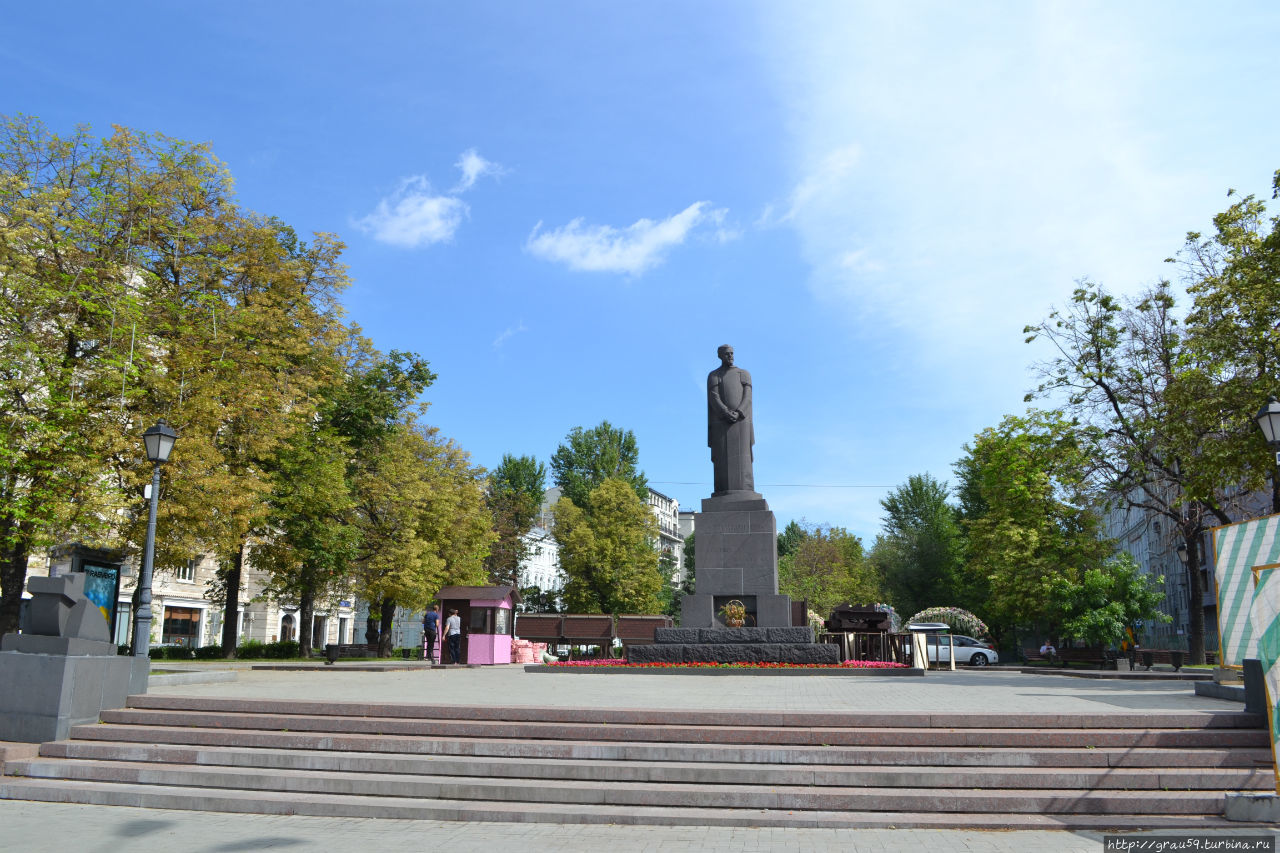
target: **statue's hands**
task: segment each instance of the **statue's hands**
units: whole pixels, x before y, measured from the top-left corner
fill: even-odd
[[[735,410],[730,410],[727,414],[727,418],[731,423],[736,422],[742,419],[742,415],[739,411]]]

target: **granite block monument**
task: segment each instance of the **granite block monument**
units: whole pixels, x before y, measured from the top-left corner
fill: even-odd
[[[713,468],[713,494],[702,501],[702,511],[694,515],[698,546],[695,593],[682,599],[681,626],[692,628],[724,627],[717,613],[727,601],[740,600],[746,607],[749,625],[760,627],[783,627],[791,625],[790,597],[778,594],[777,571],[776,520],[765,499],[753,486],[754,436],[751,374],[734,364],[734,349],[726,344],[717,350],[722,365],[710,373],[707,380],[708,440]]]
[[[54,577],[31,577],[27,586],[32,595],[22,633],[0,636],[0,740],[35,742],[67,738],[72,725],[96,723],[102,709],[123,707],[128,694],[146,692],[150,662],[148,657],[119,656],[101,609],[84,595],[85,574],[73,573]]]
[[[734,364],[734,349],[726,344],[716,351],[722,364],[707,376],[708,442],[713,468],[713,494],[702,501],[701,512],[695,514],[697,557],[695,593],[681,599],[681,629],[659,629],[655,645],[630,647],[629,658],[636,662],[684,662],[703,661],[825,663],[838,663],[838,650],[834,645],[816,644],[811,627],[793,627],[790,597],[778,593],[776,520],[764,497],[754,489],[754,436],[751,374]],[[746,627],[728,627],[719,614],[728,602],[742,602],[747,613]]]

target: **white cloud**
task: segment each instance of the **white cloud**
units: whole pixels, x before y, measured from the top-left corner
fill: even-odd
[[[521,320],[515,327],[509,327],[500,333],[493,342],[492,347],[499,348],[508,340],[517,334],[527,331],[526,327]]]
[[[855,324],[923,342],[918,356],[939,366],[954,365],[957,346],[992,357],[1067,295],[1078,276],[1094,276],[1117,289],[1136,289],[1163,272],[1160,261],[1179,247],[1182,231],[1202,224],[1194,215],[1171,224],[1170,209],[1185,210],[1200,177],[1175,173],[1160,161],[1152,130],[1166,120],[1147,108],[1156,79],[1145,72],[1152,48],[1132,19],[1109,6],[1029,5],[1012,14],[1001,4],[966,7],[833,3],[808,5],[800,13],[768,11],[766,24],[783,102],[798,105],[790,121],[794,188],[760,215],[759,224],[794,228],[812,272],[808,285],[821,301],[847,312]]]
[[[403,180],[396,192],[380,201],[374,211],[356,222],[356,226],[381,242],[404,248],[417,248],[452,240],[463,219],[469,214],[469,208],[465,203],[450,195],[433,195],[427,177],[415,176]]]
[[[475,148],[471,148],[461,154],[455,165],[462,173],[462,177],[457,185],[450,191],[455,194],[463,192],[471,188],[480,177],[487,175],[498,177],[507,173],[501,165],[486,159],[480,155]]]
[[[671,248],[681,245],[695,228],[703,224],[717,225],[723,221],[725,210],[709,209],[709,202],[698,201],[679,213],[660,221],[641,219],[624,229],[606,225],[587,225],[581,217],[559,228],[543,231],[541,221],[535,226],[526,243],[526,249],[535,256],[545,260],[561,263],[576,271],[625,273],[631,275],[639,275],[664,261],[666,254]],[[717,227],[717,240],[722,231],[727,238],[732,239],[730,231]]]

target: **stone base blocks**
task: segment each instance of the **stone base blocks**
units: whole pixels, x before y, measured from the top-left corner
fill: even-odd
[[[84,655],[50,654],[0,650],[0,740],[35,743],[67,737],[73,726],[96,722],[102,708],[122,708],[129,694],[146,692],[150,666],[149,658],[106,654]],[[6,635],[5,640],[59,640],[63,638],[29,637],[22,635]]]
[[[656,644],[629,647],[628,660],[633,663],[683,663],[706,662],[714,663],[769,662],[804,664],[836,664],[840,662],[838,646],[814,643],[814,632],[810,627],[743,628],[668,628],[655,631]]]
[[[256,813],[425,819],[722,826],[1145,829],[1241,828],[1222,817],[1226,792],[1271,792],[1275,782],[1263,716],[1237,712],[1076,714],[764,712],[347,703],[141,695],[130,697],[128,708],[102,712],[103,724],[73,727],[70,739],[43,744],[38,757],[11,757],[0,780],[0,798]]]

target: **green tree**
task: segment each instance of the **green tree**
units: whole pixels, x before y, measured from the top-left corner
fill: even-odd
[[[411,425],[391,433],[378,456],[359,475],[355,484],[357,524],[361,533],[361,547],[355,561],[357,592],[381,615],[380,655],[390,654],[392,621],[396,606],[424,608],[444,585],[478,585],[485,582],[484,561],[493,537],[491,519],[484,503],[482,469],[472,466],[466,453],[429,426]]]
[[[883,531],[872,548],[871,559],[883,578],[889,598],[895,607],[905,613],[913,613],[930,606],[945,604],[970,606],[972,602],[962,592],[964,585],[959,575],[963,544],[956,510],[948,503],[949,491],[947,485],[927,474],[910,476],[907,482],[890,492],[880,503],[884,510]]]
[[[526,537],[537,517],[546,483],[546,467],[531,456],[516,457],[505,453],[498,467],[491,472],[486,485],[486,501],[493,517],[493,526],[497,537],[485,564],[491,581],[496,584],[517,585],[519,565],[527,555],[529,546]]]
[[[1099,567],[1115,546],[1101,535],[1100,518],[1091,510],[1079,473],[1085,468],[1081,449],[1071,425],[1052,415],[1032,412],[1028,417],[1007,417],[998,428],[985,430],[976,437],[964,467],[972,473],[986,508],[984,515],[966,520],[970,542],[965,570],[988,589],[987,602],[975,612],[988,623],[997,639],[1013,627],[1049,622],[1053,615],[1049,586],[1058,576],[1076,583],[1086,570]]]
[[[1126,637],[1126,630],[1141,621],[1170,621],[1170,617],[1158,610],[1164,595],[1159,588],[1164,578],[1143,576],[1134,560],[1128,553],[1121,553],[1105,562],[1101,567],[1087,569],[1078,580],[1060,576],[1053,578],[1049,586],[1052,615],[1064,636],[1082,640],[1091,645],[1118,646]]]
[[[322,391],[319,418],[284,444],[270,466],[272,481],[268,535],[251,551],[253,567],[267,572],[267,595],[299,605],[300,625],[311,625],[316,601],[346,591],[360,543],[360,527],[356,524],[354,486],[360,471],[381,453],[388,438],[414,415],[415,400],[435,378],[424,360],[413,354],[395,351],[383,356],[366,340],[353,332],[343,348],[344,371]],[[303,629],[299,635],[302,654],[310,652],[311,632]]]
[[[312,626],[316,602],[343,590],[359,544],[359,531],[353,522],[354,499],[347,476],[347,444],[326,428],[299,433],[278,453],[272,472],[272,487],[269,498],[268,534],[251,552],[252,567],[266,572],[266,593],[275,599],[296,603],[299,608],[299,652],[305,657],[311,652]]]
[[[132,219],[120,188],[127,182],[119,159],[81,128],[65,140],[51,134],[35,119],[19,117],[0,127],[0,376],[0,430],[5,438],[0,444],[0,633],[15,632],[30,555],[69,534],[95,544],[112,544],[108,523],[125,504],[120,479],[102,471],[101,459],[124,450],[131,423],[121,410],[131,389],[123,382],[129,363],[130,331],[145,315],[129,271]]]
[[[62,140],[28,118],[6,122],[0,146],[0,272],[6,307],[0,310],[0,365],[7,376],[0,408],[7,438],[0,454],[0,626],[12,626],[31,549],[67,538],[137,549],[145,527],[145,509],[136,497],[150,470],[137,449],[137,435],[163,413],[182,435],[164,479],[156,567],[184,564],[192,553],[210,549],[223,558],[228,630],[234,636],[240,570],[247,549],[266,519],[267,459],[315,414],[313,394],[332,362],[325,354],[341,334],[335,295],[347,284],[338,242],[321,234],[306,245],[283,223],[242,212],[235,204],[228,173],[203,147],[120,129],[98,141],[82,129]]]
[[[790,520],[778,536],[777,547],[778,555],[780,559],[793,554],[807,536],[806,531],[802,525],[794,520]]]
[[[581,508],[585,506],[590,492],[610,477],[626,481],[643,503],[648,497],[647,481],[644,474],[638,470],[638,447],[633,431],[613,427],[608,421],[602,421],[599,425],[589,430],[578,427],[573,428],[551,458],[552,481],[561,489],[563,496],[568,498]]]
[[[1280,216],[1268,217],[1265,204],[1250,194],[1237,200],[1214,218],[1214,233],[1208,237],[1191,231],[1179,256],[1193,302],[1186,321],[1188,359],[1175,389],[1185,410],[1201,415],[1191,422],[1203,432],[1197,451],[1199,475],[1188,485],[1194,499],[1209,500],[1225,483],[1249,491],[1262,490],[1275,467],[1274,460],[1260,437],[1251,417],[1280,386]],[[1280,512],[1280,478],[1272,478],[1272,512]],[[1273,199],[1280,194],[1280,169],[1273,176]],[[1204,430],[1202,423],[1212,424],[1213,430]]]
[[[795,550],[779,560],[779,591],[797,600],[807,600],[809,609],[825,615],[840,603],[874,603],[882,598],[881,582],[873,566],[866,560],[861,540],[840,527],[814,527],[805,531],[805,535]]]
[[[657,523],[647,506],[637,495],[633,483],[619,478],[609,477],[589,491],[583,506],[564,496],[553,507],[555,537],[559,547],[561,569],[566,578],[562,596],[567,612],[596,613],[656,613],[659,607],[658,594],[664,583],[658,569],[658,554],[652,544],[657,538]]]
[[[1203,404],[1215,394],[1204,390],[1206,376],[1174,315],[1175,299],[1169,283],[1161,282],[1127,303],[1112,297],[1100,286],[1086,282],[1076,288],[1070,304],[1027,332],[1053,346],[1057,355],[1039,368],[1043,380],[1034,394],[1056,401],[1072,420],[1074,433],[1082,451],[1079,479],[1099,506],[1132,508],[1167,519],[1187,548],[1189,589],[1193,602],[1202,600],[1199,543],[1210,525],[1230,523],[1246,494],[1238,489],[1239,475],[1222,481],[1221,461],[1212,449],[1221,449],[1222,422],[1218,410]],[[1193,662],[1204,662],[1204,609],[1190,608],[1189,648]]]

